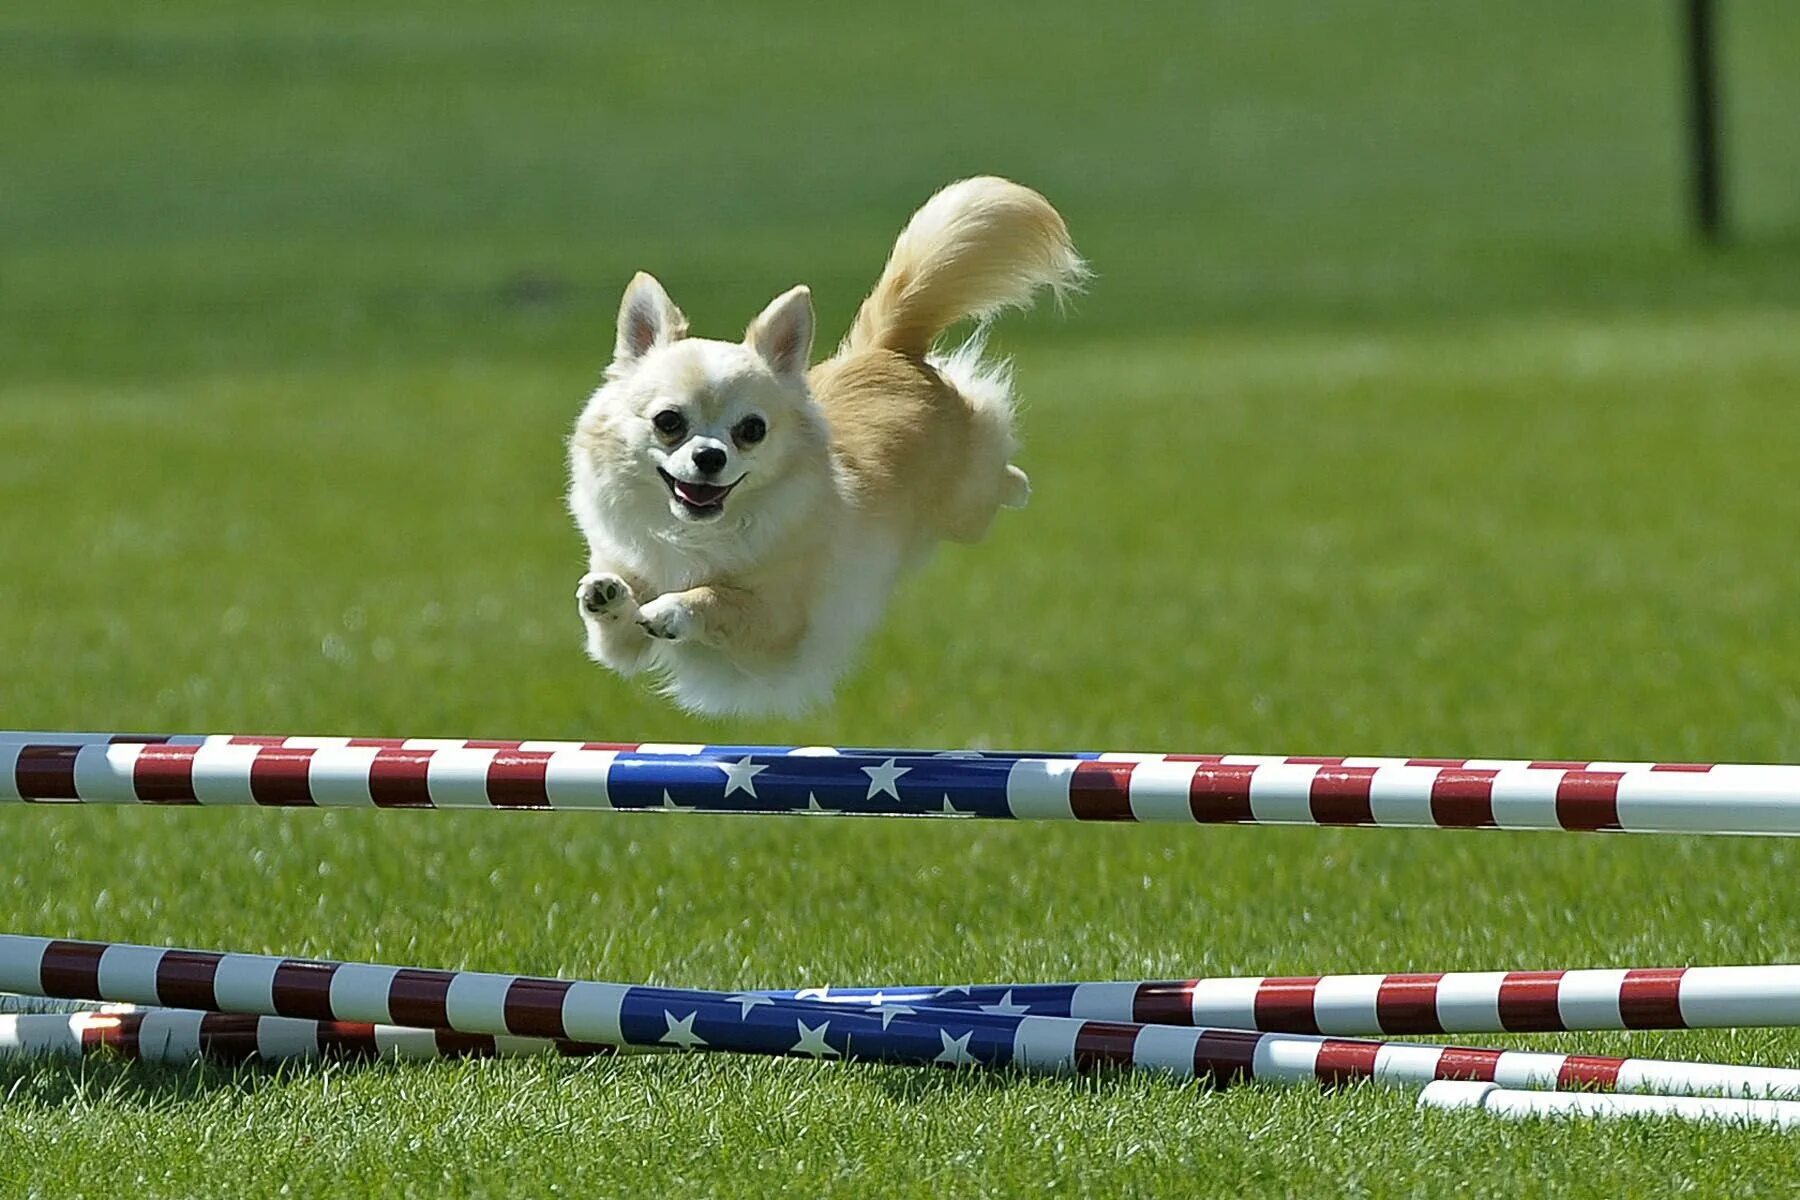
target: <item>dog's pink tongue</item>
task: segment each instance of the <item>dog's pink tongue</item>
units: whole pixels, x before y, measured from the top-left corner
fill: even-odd
[[[729,489],[722,486],[694,483],[677,480],[673,482],[678,496],[688,503],[697,506],[707,506],[716,502],[724,496]]]

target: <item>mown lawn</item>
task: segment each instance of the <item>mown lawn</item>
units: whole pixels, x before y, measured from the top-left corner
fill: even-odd
[[[1800,760],[1800,425],[1800,142],[1799,17],[1772,0],[1729,6],[1738,244],[1703,255],[1680,236],[1673,26],[1665,6],[1293,4],[1039,7],[1040,17],[931,5],[600,10],[314,5],[305,17],[85,3],[0,16],[6,159],[0,221],[0,726],[1610,758]],[[0,812],[0,928],[10,931],[705,986],[1722,963],[1791,960],[1800,932],[1785,843],[1487,833],[1077,827],[597,815],[30,809]],[[0,1065],[0,1191],[29,1195],[954,1194],[1767,1194],[1792,1183],[1792,1135],[1654,1124],[1511,1124],[1415,1111],[1405,1092],[1190,1088],[1138,1077],[1075,1081],[703,1058],[175,1071],[115,1063]],[[837,706],[798,722],[699,722],[586,664],[570,596],[583,556],[560,508],[561,438],[602,363],[618,288],[636,266],[657,269],[704,332],[725,333],[792,281],[813,282],[834,337],[908,209],[939,181],[978,169],[1014,173],[1062,203],[1100,278],[1071,314],[1014,325],[1034,505],[910,582]],[[1800,1066],[1800,1035],[1758,1032],[1511,1039],[1509,1043]]]

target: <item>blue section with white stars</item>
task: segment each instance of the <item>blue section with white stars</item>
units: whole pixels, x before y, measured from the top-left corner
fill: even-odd
[[[1012,1063],[1018,1018],[973,1011],[925,1010],[900,1003],[827,1006],[754,992],[727,994],[642,986],[628,988],[620,1010],[620,1031],[628,1044],[686,1050],[717,1049],[761,1054],[921,1065],[1002,1067]]]
[[[612,807],[630,810],[683,810],[717,812],[829,812],[881,815],[955,815],[1008,818],[1007,780],[1017,758],[976,758],[959,755],[875,756],[824,753],[731,755],[711,748],[702,756],[618,752],[607,773],[607,792]]]

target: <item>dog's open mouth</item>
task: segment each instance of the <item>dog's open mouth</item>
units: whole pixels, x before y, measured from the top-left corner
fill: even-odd
[[[658,472],[669,489],[671,494],[692,516],[707,518],[717,516],[723,512],[726,499],[737,485],[742,482],[743,476],[730,484],[722,485],[689,482],[678,479],[659,467]]]

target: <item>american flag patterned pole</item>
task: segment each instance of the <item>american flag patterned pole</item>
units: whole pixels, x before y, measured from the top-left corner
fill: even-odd
[[[1201,979],[1071,983],[989,983],[953,987],[817,988],[770,994],[855,1005],[884,1001],[935,1007],[1183,1026],[1207,1026],[1334,1035],[1368,1035],[1679,1029],[1800,1026],[1800,965],[1767,965],[1329,975],[1298,977],[1218,977]]]
[[[821,987],[757,992],[771,999],[808,1001],[857,1008],[894,1004],[1005,1015],[1051,1016],[1110,1022],[1351,1036],[1657,1030],[1800,1026],[1800,964],[1412,973],[1059,983],[984,983],[953,986]],[[85,1002],[0,994],[0,1013],[66,1011],[92,1006]]]
[[[1800,835],[1800,766],[1773,765],[1185,755],[1034,756],[845,752],[829,748],[725,747],[427,739],[381,739],[218,736],[145,741],[98,735],[12,734],[0,739],[0,801],[149,804],[806,813],[1048,820],[1512,829]]]
[[[651,1050],[704,1050],[919,1065],[1015,1068],[1056,1073],[1131,1067],[1220,1082],[1340,1083],[1366,1079],[1390,1085],[1418,1085],[1441,1079],[1471,1079],[1519,1087],[1590,1087],[1629,1092],[1800,1096],[1800,1070],[1485,1049],[931,1008],[897,1003],[852,1007],[745,992],[732,993],[336,962],[0,935],[0,988],[27,994],[191,1008],[215,1012],[443,1029],[476,1036],[533,1038]]]

